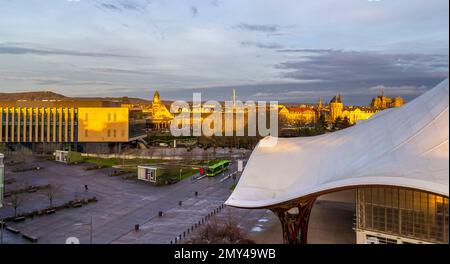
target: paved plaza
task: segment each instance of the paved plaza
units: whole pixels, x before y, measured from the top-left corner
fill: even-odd
[[[125,180],[120,177],[111,177],[107,174],[115,169],[110,168],[87,171],[82,169],[90,164],[69,165],[46,160],[28,160],[26,166],[40,166],[42,170],[14,173],[7,167],[7,178],[14,178],[17,182],[6,185],[6,191],[13,189],[15,184],[42,185],[50,184],[61,187],[54,201],[54,205],[59,205],[75,198],[80,199],[96,197],[98,202],[85,205],[79,208],[71,208],[60,210],[54,214],[34,217],[18,223],[11,222],[7,224],[23,233],[38,237],[38,243],[62,244],[69,237],[77,237],[81,243],[90,243],[91,231],[90,221],[92,217],[92,237],[93,243],[103,244],[110,243],[174,243],[174,238],[182,234],[223,204],[230,194],[230,187],[234,184],[232,179],[223,180],[228,173],[236,170],[236,164],[231,165],[229,172],[213,178],[206,177],[198,180],[187,179],[172,185],[156,187],[146,182],[135,180]],[[354,243],[354,233],[351,228],[354,211],[354,201],[349,200],[341,201],[333,199],[319,200],[313,209],[310,227],[310,243]],[[249,210],[225,207],[215,217],[220,218],[232,217],[249,236],[258,243],[281,243],[281,228],[277,218],[268,210]],[[47,208],[50,204],[43,190],[38,192],[26,194],[24,203],[19,209],[19,213]],[[5,230],[3,237],[3,243],[31,243],[18,235]],[[13,210],[8,203],[10,198],[6,198],[4,208],[0,209],[0,218],[13,215]],[[134,230],[136,223],[140,226],[139,231]],[[163,211],[163,216],[158,215],[158,211]],[[84,190],[87,184],[89,190]]]

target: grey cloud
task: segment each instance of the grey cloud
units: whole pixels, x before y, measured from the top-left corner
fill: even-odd
[[[251,24],[241,23],[234,26],[233,27],[233,28],[246,31],[251,31],[268,33],[272,33],[278,31],[280,28],[280,26],[276,25],[264,25],[260,24],[260,25],[255,24]]]
[[[328,53],[337,51],[338,50],[328,49],[280,49],[282,50],[278,50],[278,52],[287,53]]]
[[[9,81],[29,81],[34,83],[37,85],[41,85],[45,86],[50,85],[60,85],[69,86],[73,85],[77,86],[92,85],[107,85],[105,86],[113,85],[113,83],[107,81],[91,80],[77,80],[69,79],[61,77],[47,76],[29,76],[29,73],[23,73],[19,75],[15,74],[16,75],[0,75],[0,80]]]
[[[197,16],[199,12],[197,7],[195,6],[191,6],[190,9],[191,14],[193,17]]]
[[[300,56],[298,61],[283,62],[275,67],[282,70],[281,76],[298,80],[313,80],[334,81],[357,80],[365,81],[370,80],[380,80],[399,79],[423,77],[440,77],[444,78],[448,76],[448,55],[407,54],[387,54],[372,52],[346,51],[333,50],[308,50],[314,54]],[[434,66],[439,65],[439,67]]]
[[[98,5],[97,5],[100,9],[112,11],[127,11],[125,10],[138,11],[142,12],[146,11],[151,2],[150,0],[116,0],[114,1],[98,1]]]
[[[119,54],[105,53],[89,52],[69,50],[46,48],[25,47],[23,46],[4,45],[0,44],[0,54],[17,55],[31,54],[36,55],[61,55],[70,56],[93,57],[133,57]]]
[[[244,41],[240,43],[242,46],[249,47],[255,47],[265,49],[279,49],[283,48],[283,46],[277,43],[264,43],[252,41]]]

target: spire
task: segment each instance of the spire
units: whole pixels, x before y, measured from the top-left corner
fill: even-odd
[[[153,97],[153,102],[155,103],[159,103],[160,101],[160,95],[158,91],[156,90]]]
[[[236,108],[236,91],[233,87],[233,108]]]

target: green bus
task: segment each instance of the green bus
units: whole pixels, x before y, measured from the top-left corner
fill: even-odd
[[[230,161],[228,160],[221,160],[211,165],[206,168],[206,176],[211,177],[213,177],[227,170],[230,163]]]

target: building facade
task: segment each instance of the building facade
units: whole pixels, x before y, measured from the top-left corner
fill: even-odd
[[[61,143],[84,142],[124,142],[128,141],[128,109],[119,107],[0,107],[0,143]]]
[[[153,126],[153,128],[158,129],[168,129],[170,126],[170,124],[174,117],[167,108],[161,100],[160,95],[158,91],[156,91],[153,97],[151,109],[151,112],[150,121]]]
[[[329,122],[334,122],[338,118],[344,119],[345,117],[352,124],[356,123],[359,121],[366,120],[378,112],[388,108],[399,107],[404,104],[404,100],[400,97],[390,98],[386,97],[382,91],[382,94],[372,99],[370,106],[344,106],[342,98],[339,94],[333,97],[329,105],[329,114],[327,118]]]
[[[371,103],[371,107],[378,109],[382,109],[381,110],[389,108],[398,107],[402,106],[404,103],[404,99],[399,96],[392,98],[386,97],[384,94],[384,90],[382,89],[380,95],[372,99]]]
[[[279,112],[280,119],[290,124],[300,125],[301,124],[310,124],[315,122],[317,116],[316,112],[313,107],[305,107],[307,106],[299,107],[291,107],[281,106]]]
[[[356,229],[357,243],[364,244],[372,244],[429,243],[448,243],[449,229],[449,210],[448,197],[443,196],[416,190],[394,187],[378,187],[374,188],[363,188],[357,189],[357,208]]]

